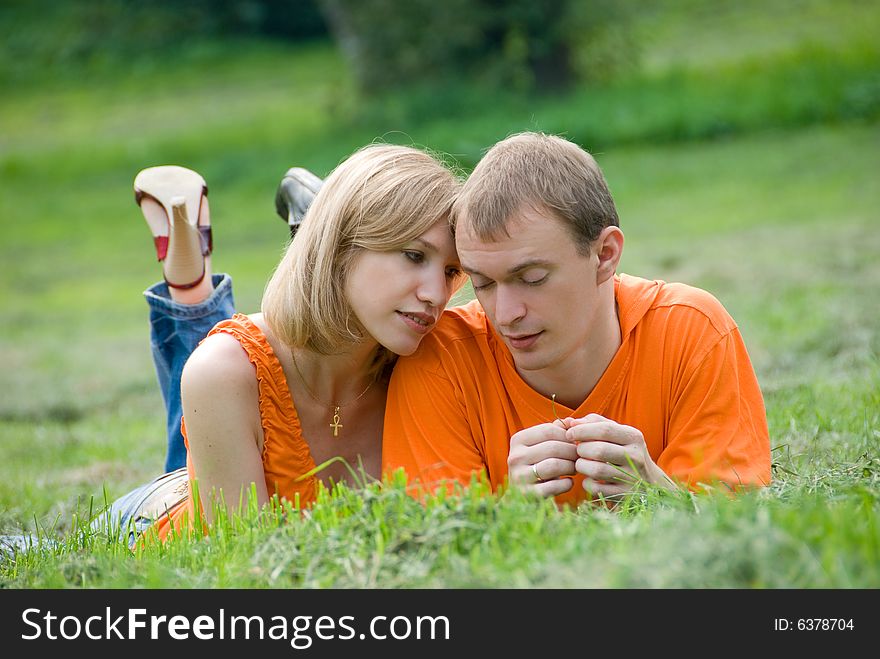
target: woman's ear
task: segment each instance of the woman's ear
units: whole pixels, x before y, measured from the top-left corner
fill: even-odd
[[[594,251],[598,259],[597,274],[597,284],[603,283],[614,275],[619,264],[623,249],[624,241],[624,235],[620,228],[615,226],[608,226],[603,229],[599,236],[593,244]]]

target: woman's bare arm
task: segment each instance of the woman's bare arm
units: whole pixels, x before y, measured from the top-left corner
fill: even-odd
[[[189,448],[198,482],[201,501],[209,523],[212,519],[211,495],[222,491],[227,509],[231,512],[237,510],[240,502],[245,503],[252,483],[256,485],[257,503],[261,506],[268,501],[268,497],[261,457],[262,433],[259,411],[258,385],[253,366],[237,341],[229,335],[215,334],[203,341],[187,362],[181,377],[181,395]]]

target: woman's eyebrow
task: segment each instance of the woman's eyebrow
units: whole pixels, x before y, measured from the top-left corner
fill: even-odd
[[[439,249],[434,244],[427,240],[421,237],[420,237],[413,240],[413,241],[422,245],[426,250],[435,252],[439,252]]]

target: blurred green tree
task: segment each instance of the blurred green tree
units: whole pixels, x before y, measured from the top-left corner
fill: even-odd
[[[563,89],[580,77],[602,77],[598,67],[609,68],[632,58],[623,39],[630,5],[622,0],[458,0],[408,0],[316,0],[361,89],[370,92],[427,80],[441,81],[464,77],[483,83],[511,88],[519,91]],[[607,52],[590,54],[591,43],[613,45]],[[613,31],[613,41],[605,37]]]
[[[90,0],[1,0],[0,5],[0,79],[23,80],[42,70],[58,72],[100,62],[149,60],[157,54],[206,41],[218,43],[231,36],[294,41],[334,38],[362,92],[369,94],[393,89],[431,86],[452,88],[448,83],[471,82],[478,88],[525,92],[535,90],[563,89],[578,79],[608,76],[634,52],[626,30],[632,0],[351,0]]]

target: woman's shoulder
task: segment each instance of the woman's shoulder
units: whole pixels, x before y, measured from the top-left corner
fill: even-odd
[[[256,385],[254,370],[248,355],[235,337],[226,333],[215,333],[203,340],[187,361],[182,374],[181,386],[198,387],[209,386],[217,390],[227,389],[232,390]]]
[[[241,438],[252,436],[259,447],[262,441],[259,429],[259,386],[254,367],[248,355],[234,336],[226,333],[214,333],[202,341],[185,364],[180,381],[182,406],[186,423],[186,435],[189,446],[216,447],[226,442],[227,449],[231,446],[240,447]]]
[[[268,340],[274,336],[271,329],[266,321],[262,312],[255,313],[249,314],[246,317],[253,325],[257,327]]]

